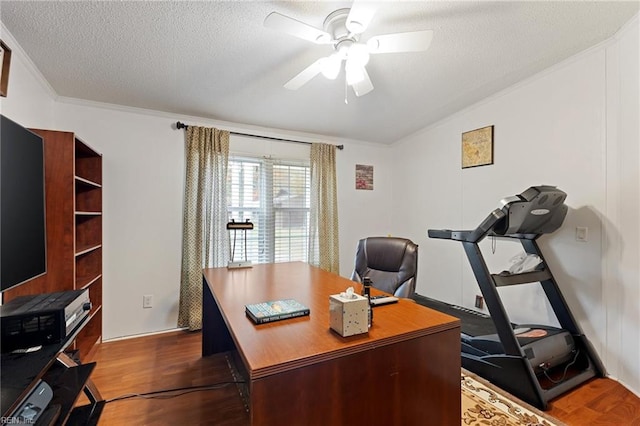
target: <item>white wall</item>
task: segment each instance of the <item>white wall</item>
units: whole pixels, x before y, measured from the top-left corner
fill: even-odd
[[[91,106],[59,102],[56,106],[56,129],[73,131],[86,143],[103,154],[103,339],[176,328],[179,295],[184,162],[183,131],[172,130],[170,119]],[[146,294],[154,295],[154,308],[142,309],[142,296]]]
[[[394,231],[420,243],[420,260],[417,293],[471,308],[479,291],[461,244],[451,241],[428,239],[425,234],[428,228],[473,229],[498,205],[500,199],[521,192],[530,186],[543,184],[556,185],[567,193],[570,210],[561,229],[540,239],[541,248],[574,315],[602,358],[611,375],[618,378],[636,393],[640,393],[639,306],[639,205],[638,101],[638,19],[637,15],[615,38],[415,134],[394,145],[395,165],[393,172],[393,216],[403,220],[393,222]],[[538,284],[499,290],[511,318],[515,322],[557,323]],[[461,133],[488,125],[495,125],[494,165],[461,170]],[[494,255],[487,240],[481,246],[490,269],[493,273],[508,269],[510,257],[521,250],[518,243],[498,241]],[[576,226],[588,226],[588,242],[577,242],[574,235]]]
[[[63,130],[73,130],[80,138],[103,154],[104,266],[104,317],[103,336],[107,339],[175,328],[177,321],[181,259],[182,208],[184,173],[184,131],[175,130],[172,125],[178,120],[197,125],[211,125],[222,128],[230,128],[208,120],[191,117],[178,117],[150,111],[134,111],[84,103],[60,101],[56,106],[56,128]],[[386,225],[388,207],[369,213],[370,220],[352,229],[347,225],[356,222],[362,198],[345,195],[341,184],[339,192],[340,200],[339,220],[343,225],[341,231],[341,269],[348,275],[353,257],[347,254],[355,248],[355,236],[369,233]],[[337,153],[339,181],[354,182],[354,166],[349,158],[364,158],[378,164],[380,175],[389,177],[389,167],[384,160],[389,147],[369,147],[343,141],[323,139],[329,143],[345,143],[345,149]],[[308,148],[301,145],[281,143],[231,136],[230,151],[237,152],[279,155],[289,158],[302,156]],[[315,139],[305,135],[274,133],[273,129],[260,129],[259,133],[282,138]],[[143,294],[154,294],[154,308],[142,309]],[[374,195],[388,194],[390,183],[381,182],[379,191]],[[257,131],[235,126],[229,130],[248,133]]]
[[[392,180],[392,168],[394,161],[391,146],[355,144],[345,146],[345,150],[337,154],[338,203],[339,207],[340,271],[341,275],[350,278],[353,270],[356,248],[358,240],[370,236],[385,236],[392,232],[390,227],[392,206],[390,199]],[[355,190],[355,168],[356,164],[373,166],[374,173],[373,182],[373,190]]]
[[[389,147],[206,120],[58,99],[3,25],[1,37],[13,50],[8,98],[0,98],[1,113],[26,126],[73,131],[86,142],[104,154],[104,339],[174,328],[176,323],[179,279],[184,133],[173,129],[176,120],[278,137],[346,144],[338,154],[338,165],[342,275],[350,276],[357,239],[367,236],[392,234],[413,238],[420,246],[418,293],[471,307],[477,288],[459,243],[427,239],[427,228],[474,228],[502,198],[538,184],[553,184],[568,192],[571,209],[562,229],[541,239],[542,248],[573,311],[611,373],[636,393],[640,393],[640,310],[639,245],[640,155],[638,148],[638,17],[612,40]],[[495,125],[495,165],[473,169],[460,170],[460,133],[490,124]],[[508,303],[515,306],[516,318],[546,318],[549,313],[537,290],[525,289],[524,294],[506,294]],[[355,164],[374,165],[374,191],[355,191]],[[502,269],[515,248],[501,242],[495,255],[488,254],[489,267]],[[574,237],[575,226],[589,226],[589,242],[577,243]],[[155,294],[155,308],[142,310],[142,294]]]
[[[603,295],[606,313],[607,333],[606,357],[608,370],[628,387],[640,393],[640,285],[640,126],[638,122],[640,115],[640,77],[639,54],[640,26],[638,16],[619,33],[615,41],[607,50],[607,135],[606,212],[603,222],[605,239],[603,243],[603,260],[605,291]]]
[[[183,117],[154,112],[58,98],[9,33],[2,27],[2,38],[13,50],[8,98],[0,98],[2,113],[24,126],[59,130],[72,131],[86,143],[103,154],[103,255],[103,338],[108,339],[176,328],[179,296],[184,168],[184,131],[175,130],[174,125],[178,120],[197,125],[210,125],[234,131],[307,141],[319,141],[345,145],[345,150],[337,152],[337,170],[339,183],[339,218],[341,237],[341,268],[343,275],[350,276],[357,239],[380,232],[387,232],[390,207],[387,199],[391,186],[389,153],[390,147],[312,135],[225,123],[193,117]],[[231,150],[296,157],[309,149],[303,145],[276,143],[263,140],[231,137]],[[355,163],[375,165],[375,191],[355,191]],[[154,294],[154,308],[142,309],[143,294]]]
[[[18,43],[0,21],[0,37],[3,41],[12,51],[8,84],[7,97],[0,97],[0,113],[20,124],[27,127],[36,127],[47,128],[53,124],[54,104],[54,93],[30,60],[24,53]]]
[[[402,211],[411,211],[413,228],[403,230],[422,240],[419,293],[441,295],[448,300],[471,307],[478,291],[466,258],[459,260],[463,248],[451,242],[426,238],[426,229],[431,228],[473,229],[494,209],[505,196],[517,194],[532,185],[547,184],[556,185],[569,194],[568,204],[572,208],[561,231],[540,240],[556,276],[568,292],[587,299],[586,304],[601,303],[601,290],[596,282],[600,280],[600,224],[595,215],[603,209],[604,179],[601,153],[604,133],[604,52],[600,51],[580,60],[566,63],[532,81],[409,138],[396,146],[405,165],[394,172],[394,205],[403,205]],[[461,170],[460,156],[461,132],[494,124],[494,165]],[[518,244],[501,244],[495,254],[486,251],[488,265],[496,272],[509,268],[508,260],[521,249]],[[525,306],[521,296],[513,294],[513,302],[517,305],[512,320],[525,323],[532,315],[540,315],[537,297],[527,297]],[[450,273],[460,273],[461,286],[454,295],[442,284]],[[589,243],[575,243],[572,230],[578,226],[589,226]],[[563,262],[570,264],[553,268],[558,251],[564,251],[564,244],[572,248],[563,254]],[[443,264],[438,253],[444,249],[456,263],[455,269],[449,264]],[[411,192],[419,195],[412,201],[408,200],[407,182],[412,182]],[[588,260],[586,268],[567,259],[568,254],[574,259]],[[507,289],[505,299],[510,300],[511,289]],[[582,281],[591,282],[586,288]]]

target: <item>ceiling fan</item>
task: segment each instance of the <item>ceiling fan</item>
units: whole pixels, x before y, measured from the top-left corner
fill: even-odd
[[[346,85],[353,87],[356,96],[363,96],[374,89],[366,69],[370,54],[425,51],[429,48],[433,35],[433,30],[426,30],[373,36],[364,43],[360,39],[361,34],[366,30],[376,11],[373,5],[355,0],[351,7],[337,10],[328,15],[324,22],[322,30],[274,11],[264,19],[264,27],[281,31],[316,44],[333,44],[334,51],[331,55],[318,59],[283,85],[286,89],[296,90],[321,73],[330,80],[338,77],[344,63]]]

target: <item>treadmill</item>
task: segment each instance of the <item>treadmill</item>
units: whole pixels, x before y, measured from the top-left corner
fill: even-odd
[[[547,409],[548,401],[596,376],[604,377],[604,367],[597,354],[575,320],[544,258],[536,241],[541,235],[551,233],[561,227],[567,213],[566,193],[553,186],[534,186],[517,195],[502,200],[502,206],[492,211],[476,229],[458,231],[428,229],[429,238],[454,240],[462,243],[490,315],[416,295],[418,302],[457,317],[461,319],[461,345],[462,367],[475,373],[523,400],[543,410]],[[498,292],[498,287],[518,285],[539,282],[557,318],[560,328],[544,325],[511,323]],[[487,236],[518,239],[527,254],[538,255],[542,262],[531,271],[512,274],[506,271],[494,275],[489,271],[478,245]]]

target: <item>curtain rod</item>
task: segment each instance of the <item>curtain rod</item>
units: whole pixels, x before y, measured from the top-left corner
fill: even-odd
[[[296,140],[279,138],[250,134],[230,131],[230,134],[242,136],[272,140],[287,142],[297,143],[310,145],[313,143],[309,142]],[[186,130],[189,126],[179,121],[175,124],[177,129],[184,129]],[[336,145],[336,149],[342,150],[344,149],[344,145]]]

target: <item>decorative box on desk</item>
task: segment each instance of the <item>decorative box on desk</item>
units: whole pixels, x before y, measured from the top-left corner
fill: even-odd
[[[353,293],[340,293],[342,294],[330,295],[329,299],[330,305],[330,327],[339,334],[344,337],[366,333],[368,332],[368,317],[369,303],[367,298]]]

